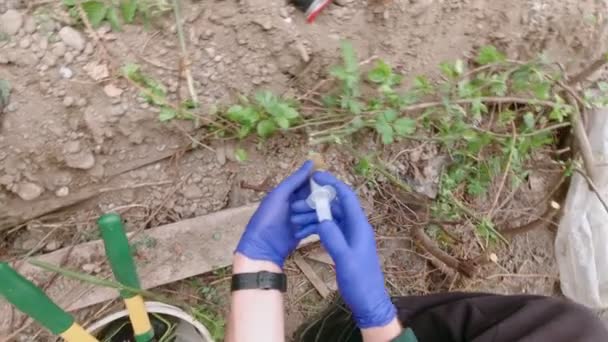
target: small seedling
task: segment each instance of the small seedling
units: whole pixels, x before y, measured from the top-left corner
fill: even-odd
[[[133,24],[139,15],[146,25],[151,19],[159,14],[171,10],[171,5],[165,0],[90,0],[86,1],[82,0],[62,0],[63,4],[67,7],[70,14],[73,18],[79,19],[80,15],[78,6],[80,5],[92,27],[96,28],[105,22],[109,23],[114,30],[121,31],[123,24]]]

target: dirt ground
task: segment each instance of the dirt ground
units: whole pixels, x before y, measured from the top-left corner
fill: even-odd
[[[126,25],[121,33],[102,26],[97,32],[108,52],[96,46],[94,38],[66,27],[67,16],[58,1],[0,0],[0,28],[10,20],[16,31],[0,36],[0,78],[8,81],[12,88],[10,101],[0,116],[0,222],[9,221],[47,203],[67,203],[90,192],[100,194],[44,219],[34,220],[0,232],[0,258],[4,260],[48,252],[95,238],[95,217],[110,209],[121,212],[131,225],[151,227],[250,203],[260,198],[262,193],[241,188],[240,183],[260,184],[267,179],[274,185],[306,157],[311,148],[305,136],[277,137],[262,145],[246,142],[239,144],[250,154],[248,162],[238,163],[234,158],[235,143],[227,142],[187,151],[190,142],[183,132],[188,132],[191,124],[160,124],[157,109],[149,106],[125,80],[119,77],[117,68],[129,62],[140,64],[146,73],[162,81],[170,90],[170,101],[189,96],[179,77],[179,50],[172,13],[161,16],[148,30],[141,25]],[[363,0],[335,0],[311,26],[295,8],[277,0],[184,0],[186,38],[192,61],[191,67],[199,99],[208,111],[215,105],[230,104],[238,94],[249,94],[261,88],[298,96],[326,77],[329,66],[338,62],[340,41],[346,39],[353,43],[361,60],[374,56],[387,60],[410,81],[415,75],[433,73],[441,61],[467,57],[478,47],[490,43],[506,51],[511,59],[523,59],[543,53],[573,73],[606,49],[608,0],[395,0],[384,4]],[[375,204],[371,189],[360,190],[378,227],[379,243],[391,292],[396,295],[452,290],[558,295],[557,271],[552,252],[554,233],[544,229],[515,238],[476,279],[455,281],[437,271],[415,247],[404,228],[381,220],[382,204]],[[289,331],[323,307],[323,301],[291,261],[286,267],[294,285],[288,299]],[[518,195],[521,210],[504,213],[504,221],[524,223],[541,214],[527,209],[546,194],[555,175],[539,171],[533,175],[527,190]],[[352,160],[331,147],[326,153],[331,168],[352,184],[362,184],[352,173]],[[400,153],[395,163],[423,167],[431,158],[414,158],[412,153]],[[329,273],[327,265],[313,264],[321,274]],[[200,277],[199,282],[222,279],[216,275]],[[386,150],[385,154],[395,156],[399,151]],[[188,284],[181,282],[172,286],[178,289]],[[418,148],[404,143],[403,149]]]

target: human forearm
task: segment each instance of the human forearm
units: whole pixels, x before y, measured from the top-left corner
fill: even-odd
[[[228,326],[227,342],[241,342],[245,341],[258,342],[256,341],[280,342],[284,341],[284,327],[283,296],[281,292],[277,290],[240,290],[232,293],[231,304]],[[277,265],[271,262],[254,260],[248,258],[236,252],[233,262],[233,274],[246,273],[254,273],[262,271],[267,271],[275,273],[282,273],[282,269]]]
[[[361,331],[363,338],[364,342],[389,342],[399,336],[402,332],[402,327],[400,323],[396,317],[390,323],[385,326],[363,329]]]

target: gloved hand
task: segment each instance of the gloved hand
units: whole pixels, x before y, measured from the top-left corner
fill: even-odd
[[[313,167],[312,161],[307,161],[302,167],[287,178],[263,199],[259,207],[250,220],[235,251],[251,259],[270,261],[282,267],[286,258],[297,246],[300,240],[295,236],[296,226],[290,222],[291,204],[296,201],[303,200],[310,194],[309,180]]]
[[[386,290],[377,252],[373,229],[369,223],[355,193],[345,184],[326,172],[315,172],[313,176],[314,180],[321,185],[331,185],[336,189],[338,201],[332,202],[332,212],[334,216],[334,221],[324,221],[319,223],[313,210],[303,201],[297,201],[292,206],[293,214],[291,218],[292,222],[299,226],[296,236],[302,238],[313,233],[319,234],[322,243],[336,264],[337,281],[340,293],[353,313],[354,318],[360,328],[382,327],[391,322],[396,316],[396,310]]]

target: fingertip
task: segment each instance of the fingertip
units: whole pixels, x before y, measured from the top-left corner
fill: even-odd
[[[318,225],[314,224],[312,224],[304,227],[296,231],[295,236],[297,239],[301,240],[306,238],[318,232]]]
[[[297,214],[307,213],[312,211],[315,210],[311,208],[308,204],[306,200],[300,200],[296,201],[291,204],[291,211]]]

